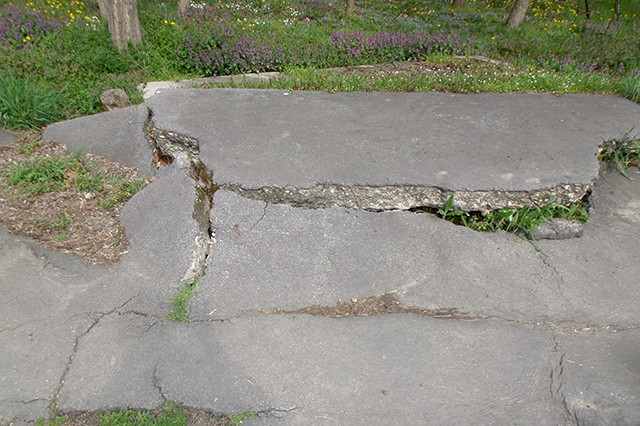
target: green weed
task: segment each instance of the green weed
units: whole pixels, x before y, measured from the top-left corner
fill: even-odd
[[[632,137],[632,130],[624,134],[620,140],[612,139],[605,141],[601,148],[598,156],[598,160],[612,163],[619,172],[626,176],[626,169],[631,166],[640,167],[640,140],[637,135]]]
[[[512,233],[522,233],[530,237],[532,230],[539,226],[543,220],[553,218],[562,218],[568,220],[577,220],[585,223],[588,219],[587,205],[583,202],[578,202],[567,206],[551,202],[541,206],[527,206],[517,209],[502,209],[491,211],[485,215],[478,212],[468,212],[452,209],[454,198],[453,193],[447,201],[444,207],[439,209],[423,209],[428,212],[433,213],[447,221],[479,231],[493,231],[502,230]]]
[[[56,235],[56,240],[61,243],[68,241],[69,239],[68,235],[65,233],[60,234]]]
[[[50,226],[54,229],[62,229],[67,227],[73,220],[71,216],[72,215],[66,214],[64,216],[60,216],[57,212],[55,215],[55,219],[51,221]]]
[[[189,317],[187,313],[188,301],[199,284],[202,275],[198,275],[193,283],[187,283],[182,285],[176,290],[174,295],[168,304],[173,308],[167,316],[166,319],[170,321],[179,322],[184,322],[189,320]]]
[[[32,154],[35,150],[38,144],[38,140],[37,139],[32,137],[28,137],[21,141],[21,142],[18,148],[18,152],[23,155],[27,155]]]
[[[112,209],[115,205],[123,203],[127,201],[144,187],[144,179],[132,180],[121,178],[117,178],[109,181],[109,185],[114,187],[112,196],[100,202],[100,205],[106,210]]]
[[[49,418],[48,419],[40,418],[35,420],[35,424],[38,426],[43,426],[47,425],[52,426],[57,426],[67,420],[66,416],[63,416],[57,415],[52,411]]]

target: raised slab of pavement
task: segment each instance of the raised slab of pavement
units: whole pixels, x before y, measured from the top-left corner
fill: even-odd
[[[250,409],[259,415],[243,424],[272,425],[470,424],[574,425],[635,424],[640,416],[640,322],[638,274],[640,231],[640,173],[632,168],[627,178],[613,171],[600,171],[594,154],[603,140],[622,136],[640,119],[640,106],[613,96],[396,94],[336,94],[241,90],[163,91],[143,105],[55,124],[43,136],[151,172],[152,150],[175,157],[172,165],[158,169],[154,181],[129,201],[120,215],[131,245],[119,263],[109,268],[87,264],[76,258],[44,250],[32,241],[0,232],[0,285],[4,294],[0,316],[0,384],[0,419],[6,422],[46,418],[51,403],[60,411],[157,407],[167,400],[225,415]],[[580,238],[538,241],[538,247],[504,232],[478,233],[425,214],[405,210],[391,190],[408,200],[419,201],[418,192],[462,196],[518,201],[590,189],[591,217]],[[194,269],[204,273],[189,304],[189,323],[165,321],[175,289],[192,279]],[[210,204],[202,202],[209,183],[217,187]]]

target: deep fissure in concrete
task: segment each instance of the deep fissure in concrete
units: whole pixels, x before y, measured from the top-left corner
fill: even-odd
[[[164,131],[155,127],[153,123],[153,113],[149,109],[149,114],[144,126],[143,132],[153,151],[153,159],[156,167],[176,163],[181,169],[185,170],[188,176],[193,179],[196,195],[194,202],[192,217],[198,224],[200,232],[196,239],[191,264],[180,281],[180,285],[193,286],[198,278],[204,275],[208,258],[212,251],[215,243],[215,238],[209,215],[212,205],[213,195],[216,189],[212,181],[212,174],[198,158],[199,144],[196,139],[170,132]]]

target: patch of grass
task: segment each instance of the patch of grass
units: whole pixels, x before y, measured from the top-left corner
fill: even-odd
[[[600,149],[598,157],[599,161],[609,162],[613,164],[619,172],[626,176],[626,169],[631,166],[640,167],[640,140],[638,135],[632,136],[633,129],[623,135],[620,140],[612,139],[606,140]]]
[[[187,426],[187,417],[183,409],[180,405],[167,402],[159,409],[154,411],[129,409],[112,412],[101,413],[99,417],[99,426]]]
[[[29,158],[23,160],[19,163],[11,166],[4,172],[8,174],[8,183],[17,188],[28,196],[32,196],[48,192],[61,190],[67,188],[67,181],[73,177],[77,176],[85,172],[86,168],[82,163],[77,160],[70,157],[50,157],[33,159]]]
[[[622,78],[619,83],[619,90],[620,94],[635,103],[640,103],[640,75],[629,75]]]
[[[108,210],[127,201],[144,187],[144,178],[132,180],[120,177],[116,177],[103,173],[93,164],[85,159],[78,150],[70,155],[40,158],[26,158],[2,171],[8,176],[7,183],[28,196],[34,196],[44,193],[64,190],[68,188],[73,188],[78,192],[98,193],[109,192],[109,196],[100,202],[101,207]],[[37,144],[36,140],[32,146],[32,143],[20,145],[19,153],[33,153]]]
[[[20,141],[20,145],[18,149],[18,152],[23,155],[27,155],[32,154],[35,150],[38,144],[38,139],[35,137],[31,136],[27,136]]]
[[[61,118],[59,100],[61,92],[32,84],[29,80],[21,79],[10,73],[8,74],[0,75],[0,125],[7,128],[19,130],[38,129]]]
[[[54,229],[63,229],[67,227],[72,221],[73,220],[71,216],[72,215],[66,214],[62,216],[57,213],[55,213],[55,219],[51,221],[50,226]]]
[[[225,416],[217,416],[212,413],[202,410],[187,409],[181,405],[167,401],[161,407],[151,410],[147,410],[127,408],[116,411],[104,411],[96,413],[75,412],[66,416],[59,415],[53,409],[48,419],[37,419],[34,423],[38,426],[73,426],[91,424],[98,426],[186,426],[190,424],[196,424],[212,426],[238,426],[248,419],[255,418],[256,413],[249,411],[245,411]]]
[[[335,92],[374,91],[419,92],[431,91],[468,93],[491,92],[507,93],[517,91],[548,93],[580,93],[585,92],[614,93],[618,90],[615,81],[605,74],[556,73],[541,69],[529,69],[513,65],[502,65],[480,64],[467,60],[454,60],[438,56],[430,58],[416,70],[378,70],[366,72],[358,71],[343,73],[337,73],[311,69],[291,68],[285,71],[279,78],[264,82],[240,81],[213,85],[209,87],[250,88],[265,88],[291,90],[314,90]]]
[[[181,322],[185,322],[190,319],[187,313],[188,301],[199,284],[201,279],[202,275],[196,277],[193,283],[185,283],[177,288],[173,297],[169,302],[170,306],[173,308],[169,313],[166,318],[168,321]]]

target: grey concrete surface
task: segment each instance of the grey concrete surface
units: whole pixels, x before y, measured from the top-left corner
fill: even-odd
[[[638,357],[640,349],[640,331],[634,328],[611,333],[590,333],[580,336],[561,335],[557,339],[562,356],[560,363],[554,370],[554,387],[553,392],[559,394],[564,400],[568,410],[581,425],[590,426],[611,424],[622,425],[637,425],[640,406],[640,363]]]
[[[580,238],[538,241],[539,252],[532,243],[502,232],[476,233],[425,214],[405,211],[373,212],[339,207],[308,209],[250,199],[223,188],[215,192],[209,218],[216,245],[206,260],[206,270],[188,305],[189,323],[168,323],[169,302],[187,272],[194,266],[202,230],[194,215],[203,195],[183,159],[157,171],[155,180],[127,203],[120,216],[131,244],[117,265],[105,267],[41,248],[35,241],[0,232],[0,423],[29,423],[48,415],[49,407],[64,411],[157,407],[167,400],[224,415],[251,409],[259,414],[246,425],[404,425],[409,424],[634,425],[640,417],[639,341],[640,173],[632,168],[627,178],[604,168],[591,193],[591,217]],[[212,171],[216,185],[233,174],[251,182],[273,182],[291,177],[290,189],[304,181],[315,182],[322,161],[309,161],[306,168],[266,167],[278,149],[268,149],[258,156],[258,143],[245,135],[273,132],[295,112],[286,102],[314,103],[327,114],[345,99],[358,100],[357,95],[292,95],[272,110],[254,109],[255,121],[233,112],[284,94],[276,91],[201,91],[228,103],[211,107],[231,122],[214,121],[202,113],[201,95],[186,90],[144,105],[53,125],[46,135],[70,146],[139,166],[151,163],[151,148],[141,132],[149,106],[155,125],[184,122],[189,128],[166,128],[199,139],[201,161]],[[538,132],[567,136],[562,149],[515,137],[510,142],[525,146],[528,174],[538,166],[548,176],[591,176],[594,150],[604,138],[629,131],[631,121],[640,119],[636,107],[619,98],[596,96],[484,96],[480,98],[466,97],[470,109],[466,116],[461,102],[456,118],[477,116],[481,108],[473,98],[495,106],[507,99],[517,113],[531,107],[553,111],[565,102],[568,124],[524,121],[502,137]],[[411,312],[342,318],[275,312],[361,299],[390,292]],[[398,125],[400,133],[419,128],[419,124],[380,120],[379,135]],[[485,120],[474,125],[498,127],[500,110],[487,109]],[[399,112],[419,103],[413,95],[395,95]],[[354,136],[357,124],[337,121],[324,129],[336,135],[343,124]],[[321,116],[300,120],[319,135]],[[454,311],[452,319],[428,318],[429,312]],[[492,172],[478,169],[478,185],[490,182]],[[348,186],[351,164],[334,178]],[[390,169],[381,164],[379,173],[365,167],[373,182]],[[471,169],[459,168],[454,180],[471,179]],[[626,109],[611,125],[597,120]],[[408,162],[403,173],[419,175],[418,165]],[[249,150],[243,161],[237,142]],[[391,163],[401,158],[387,150]],[[473,153],[473,145],[458,151]],[[226,150],[223,140],[235,142]]]

